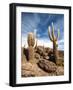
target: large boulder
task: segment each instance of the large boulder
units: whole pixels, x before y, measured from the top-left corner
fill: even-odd
[[[43,47],[39,46],[38,48],[37,46],[37,51],[36,52],[42,56],[43,56]]]
[[[56,64],[50,61],[44,59],[38,62],[38,66],[45,71],[49,73],[55,72],[57,68]]]
[[[33,64],[28,62],[23,64],[22,65],[22,70],[21,68],[22,72],[21,73],[22,77],[28,77],[41,76],[48,76],[48,73],[44,71],[40,68],[39,68],[37,64]]]
[[[43,53],[43,58],[47,60],[49,60],[49,58],[48,53],[44,52]]]
[[[37,47],[37,51],[36,51],[39,55],[35,55],[38,56],[40,55],[40,60],[41,58],[46,59],[48,60],[49,58],[47,51],[46,53],[46,48],[45,50],[42,46],[38,46],[40,47]]]
[[[37,53],[35,53],[35,57],[36,59],[40,59],[40,55]]]
[[[45,52],[48,53],[52,50],[49,48],[45,48]]]
[[[57,75],[64,75],[64,67],[62,66],[58,66],[56,72]]]

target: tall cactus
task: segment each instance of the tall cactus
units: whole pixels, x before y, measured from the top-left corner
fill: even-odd
[[[53,43],[53,52],[56,65],[58,62],[58,53],[57,48],[58,46],[57,41],[59,37],[60,33],[59,29],[58,28],[58,32],[56,37],[54,31],[54,26],[52,22],[52,30],[51,32],[51,27],[49,25],[48,30],[48,34],[50,39]]]
[[[33,33],[31,31],[28,35],[28,41],[27,39],[28,45],[28,58],[30,62],[34,62],[34,50],[35,38]]]

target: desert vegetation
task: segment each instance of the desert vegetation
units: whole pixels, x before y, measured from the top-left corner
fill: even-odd
[[[58,48],[58,44],[57,43],[60,33],[59,29],[58,28],[57,37],[54,32],[54,26],[52,22],[52,30],[49,25],[48,31],[48,35],[53,44],[53,49],[48,47],[42,46],[43,45],[39,46],[37,45],[38,41],[35,45],[35,38],[36,38],[33,32],[28,33],[27,39],[28,47],[29,48],[25,48],[25,46],[21,48],[22,53],[21,54],[22,59],[21,60],[21,76],[24,77],[29,77],[44,76],[55,76],[64,75],[64,52],[57,49]]]

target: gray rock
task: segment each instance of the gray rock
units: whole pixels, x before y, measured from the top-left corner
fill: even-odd
[[[44,60],[42,60],[38,62],[38,66],[45,71],[49,73],[54,72],[55,72],[57,68],[56,64],[50,61],[46,60],[42,59]]]

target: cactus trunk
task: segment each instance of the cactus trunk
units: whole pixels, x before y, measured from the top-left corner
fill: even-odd
[[[29,33],[28,36],[28,58],[29,62],[32,62],[30,63],[34,62],[34,50],[35,38],[33,33]]]
[[[28,58],[31,63],[34,62],[34,48],[31,46],[29,46],[28,49]]]
[[[58,55],[58,54],[56,42],[53,42],[53,51],[55,62],[57,65]]]

